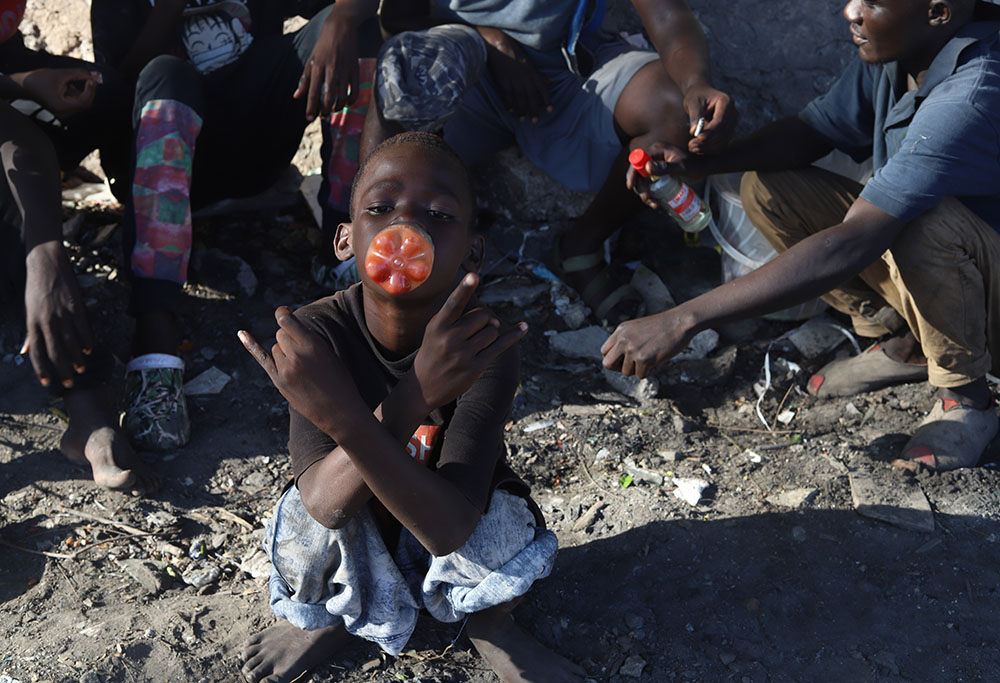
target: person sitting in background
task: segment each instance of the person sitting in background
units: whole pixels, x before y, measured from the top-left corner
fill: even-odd
[[[0,295],[21,298],[27,334],[21,353],[27,353],[40,383],[63,397],[70,422],[61,439],[60,450],[70,460],[90,467],[95,483],[110,489],[142,492],[156,487],[157,481],[133,451],[119,428],[106,387],[110,374],[110,354],[96,345],[73,267],[63,245],[60,172],[73,170],[88,153],[100,146],[102,164],[111,179],[121,172],[127,154],[128,136],[120,134],[128,119],[128,94],[113,71],[85,61],[28,49],[18,28],[25,2],[0,4],[0,100],[0,157],[5,179],[0,184]]]
[[[762,268],[660,314],[622,323],[603,346],[604,366],[642,377],[681,350],[698,331],[719,323],[775,311],[820,295],[836,309],[850,316],[858,335],[884,338],[853,359],[832,362],[810,378],[807,389],[816,396],[846,396],[901,382],[928,379],[938,390],[933,408],[903,448],[902,459],[940,470],[975,466],[1000,427],[986,373],[1000,369],[1000,190],[1000,25],[997,8],[970,0],[887,0],[875,3],[850,0],[843,9],[859,55],[828,93],[811,102],[800,114],[772,123],[716,155],[698,157],[664,147],[646,169],[657,174],[701,175],[746,170],[740,192],[749,218],[781,254]],[[861,160],[873,154],[874,177],[865,185],[807,165],[835,147]],[[631,172],[628,181],[650,205],[647,183]]]
[[[729,97],[712,86],[706,38],[685,0],[634,0],[634,5],[654,47],[641,49],[602,29],[604,3],[585,0],[460,2],[411,3],[386,1],[380,10],[383,26],[397,35],[384,44],[377,72],[376,107],[370,108],[362,143],[362,156],[382,140],[401,130],[439,130],[470,166],[516,142],[529,160],[568,188],[597,194],[585,212],[557,241],[547,260],[554,273],[578,291],[598,321],[618,322],[636,314],[643,302],[640,294],[604,259],[604,242],[642,205],[621,185],[629,151],[662,140],[699,154],[725,146],[738,118]],[[693,135],[701,117],[708,121],[697,136]]]
[[[349,102],[356,91],[360,26],[376,12],[375,0],[344,0],[315,13],[316,2],[283,3],[270,0],[94,0],[92,7],[94,45],[98,60],[115,66],[135,82],[133,117],[135,152],[125,220],[127,258],[133,278],[129,310],[136,322],[126,375],[125,426],[135,444],[149,450],[167,450],[185,445],[191,433],[182,387],[183,363],[177,352],[180,339],[175,313],[186,277],[192,241],[191,206],[259,193],[273,184],[292,160],[307,122]],[[282,34],[283,18],[293,10],[313,15],[306,25],[292,34]]]

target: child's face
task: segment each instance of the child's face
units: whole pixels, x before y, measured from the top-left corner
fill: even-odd
[[[339,226],[337,242],[338,254],[341,258],[354,254],[358,260],[360,276],[365,287],[386,296],[391,296],[369,278],[362,265],[373,238],[386,227],[398,225],[417,226],[429,236],[434,246],[433,268],[426,281],[411,291],[393,297],[401,299],[426,299],[452,290],[460,268],[470,269],[470,230],[474,209],[471,198],[464,190],[468,183],[462,176],[462,169],[445,154],[413,144],[404,144],[384,149],[368,165],[355,191],[352,223]]]

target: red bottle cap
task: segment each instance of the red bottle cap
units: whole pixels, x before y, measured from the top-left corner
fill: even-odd
[[[631,165],[638,173],[644,177],[649,177],[650,174],[646,171],[646,165],[650,160],[651,158],[646,151],[641,148],[637,148],[631,152],[628,158]]]

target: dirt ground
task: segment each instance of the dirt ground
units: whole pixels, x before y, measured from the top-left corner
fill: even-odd
[[[732,681],[747,683],[808,681],[961,682],[1000,680],[1000,656],[995,615],[1000,607],[1000,477],[993,456],[983,468],[933,475],[894,468],[890,462],[932,403],[926,383],[887,389],[847,399],[817,401],[800,391],[811,372],[850,348],[848,343],[807,356],[785,336],[801,323],[760,320],[726,326],[707,357],[671,362],[659,375],[656,396],[611,384],[580,344],[558,344],[577,321],[575,299],[537,269],[537,259],[567,222],[514,223],[501,217],[490,231],[491,255],[482,295],[506,321],[526,320],[532,328],[521,344],[523,378],[507,433],[512,465],[527,479],[562,547],[556,566],[514,613],[540,640],[584,666],[594,681]],[[253,294],[208,272],[194,273],[181,308],[188,381],[213,367],[230,377],[219,393],[189,397],[194,437],[186,448],[165,456],[143,455],[166,481],[161,491],[142,499],[99,489],[58,453],[62,405],[46,395],[16,352],[24,336],[6,303],[0,336],[0,681],[232,681],[238,677],[240,643],[273,621],[266,604],[267,563],[260,548],[260,530],[289,475],[286,404],[234,336],[243,327],[262,339],[274,337],[273,308],[280,304],[301,305],[327,294],[307,276],[317,232],[310,211],[297,199],[264,209],[240,209],[196,220],[196,250],[240,257],[259,281]],[[371,644],[355,642],[312,675],[312,681],[494,682],[458,626],[424,619],[404,654],[387,659]],[[120,362],[128,359],[127,285],[118,269],[120,208],[102,203],[83,210],[70,202],[71,247],[95,331]],[[719,257],[713,249],[685,247],[663,218],[649,213],[627,230],[617,246],[620,261],[644,260],[680,301],[718,283]],[[708,484],[695,505],[674,494],[691,478]],[[765,386],[765,357],[772,382],[759,402],[756,388]]]

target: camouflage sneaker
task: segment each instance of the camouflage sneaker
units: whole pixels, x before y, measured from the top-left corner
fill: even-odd
[[[346,289],[360,280],[354,256],[345,261],[327,264],[314,257],[311,264],[311,274],[314,282],[330,292]]]
[[[135,446],[142,449],[154,451],[167,451],[185,446],[190,436],[190,422],[182,387],[183,377],[183,361],[178,357],[167,354],[147,354],[130,360],[126,368],[124,401],[125,409],[123,425]]]

